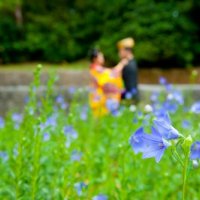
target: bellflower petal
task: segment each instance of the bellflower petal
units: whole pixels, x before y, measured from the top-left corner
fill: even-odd
[[[166,140],[162,138],[161,134],[153,127],[152,130],[152,134],[147,134],[143,137],[146,142],[147,145],[143,152],[143,158],[146,158],[155,157],[156,162],[159,162],[163,155],[165,150],[170,145]]]
[[[143,130],[143,128],[138,129],[131,137],[130,142],[133,149],[135,153],[142,152],[143,154],[143,158],[146,158],[155,157],[156,162],[159,162],[163,155],[165,150],[170,145],[162,136],[153,126],[152,129],[152,133],[150,134],[145,134]]]
[[[169,140],[173,139],[177,139],[180,135],[178,131],[170,124],[172,123],[169,123],[169,120],[161,119],[158,119],[154,120],[154,123],[155,127],[158,131],[165,139]]]
[[[133,149],[136,154],[140,152],[142,152],[142,151],[145,146],[145,144],[143,138],[144,132],[143,128],[139,128],[131,137],[130,139],[130,143]]]

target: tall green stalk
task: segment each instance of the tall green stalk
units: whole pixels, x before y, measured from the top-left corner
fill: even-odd
[[[190,152],[190,148],[192,141],[192,140],[191,136],[189,136],[186,138],[185,139],[182,146],[183,146],[183,150],[184,150],[185,157],[183,165],[183,181],[182,196],[182,200],[185,200],[186,198],[187,182],[188,168],[189,162]]]
[[[187,187],[186,189],[187,183],[187,172],[189,161],[189,159],[188,154],[185,159],[184,165],[183,168],[183,186],[182,190],[183,188],[182,192],[183,194],[182,195],[182,199],[185,200],[186,198],[186,191]]]

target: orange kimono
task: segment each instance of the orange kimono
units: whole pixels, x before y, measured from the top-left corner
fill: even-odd
[[[89,97],[89,103],[92,109],[95,116],[101,116],[106,114],[110,112],[111,111],[107,105],[108,101],[113,103],[114,104],[119,104],[121,98],[121,94],[123,87],[121,76],[121,72],[117,71],[115,68],[111,69],[100,66],[93,64],[92,64],[90,68],[91,82],[92,82]]]

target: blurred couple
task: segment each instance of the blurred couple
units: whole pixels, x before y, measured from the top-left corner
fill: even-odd
[[[97,49],[93,49],[90,53],[90,59],[91,63],[90,67],[91,83],[91,88],[89,96],[89,102],[95,116],[100,116],[104,115],[108,113],[116,113],[120,104],[121,100],[126,99],[134,103],[138,103],[139,96],[137,82],[137,65],[133,53],[133,48],[135,43],[133,38],[125,38],[117,43],[118,53],[120,58],[120,62],[116,66],[112,68],[108,68],[104,66],[104,61],[105,63],[103,52]]]

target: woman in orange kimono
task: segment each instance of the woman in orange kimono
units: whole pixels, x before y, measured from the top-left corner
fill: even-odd
[[[89,103],[92,109],[95,116],[101,116],[111,112],[111,113],[116,111],[119,105],[121,97],[121,95],[123,87],[121,76],[121,72],[124,66],[127,62],[126,60],[121,61],[118,65],[111,69],[112,68],[107,68],[103,66],[104,64],[104,58],[103,53],[95,49],[91,52],[90,60],[91,59],[90,73],[91,77],[91,88],[89,96]]]

